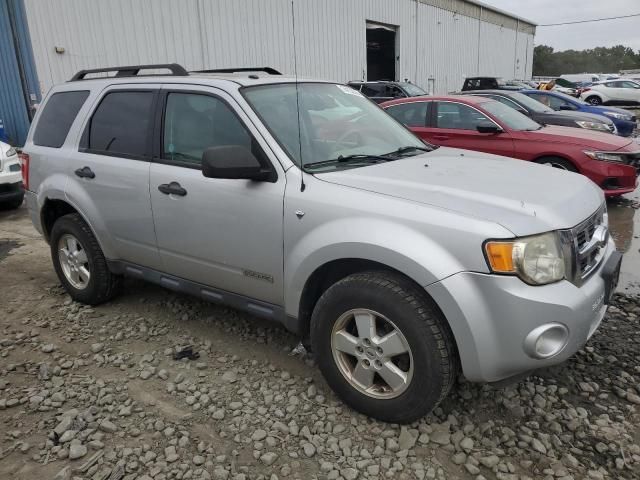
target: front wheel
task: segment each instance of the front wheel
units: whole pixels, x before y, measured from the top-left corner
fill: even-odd
[[[557,157],[543,157],[545,158],[537,159],[536,163],[547,166],[567,171],[573,172],[577,172],[577,170],[573,164],[567,160]]]
[[[596,96],[591,96],[587,98],[586,97],[586,102],[592,105],[597,106],[602,104],[603,103],[600,97]]]
[[[388,272],[366,272],[348,276],[330,287],[319,300],[312,315],[311,340],[319,367],[331,388],[352,408],[379,420],[396,423],[409,423],[429,413],[448,393],[455,380],[458,364],[454,341],[444,318],[425,292],[401,275]]]

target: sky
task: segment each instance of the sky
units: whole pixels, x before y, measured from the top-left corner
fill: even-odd
[[[540,24],[556,23],[633,14],[640,14],[640,0],[481,0],[486,4],[493,6]],[[546,27],[538,27],[535,39],[536,46],[543,44],[552,46],[557,51],[572,49],[579,50],[603,46],[607,47],[620,44],[631,47],[635,50],[640,50],[640,16],[631,18],[573,25]]]

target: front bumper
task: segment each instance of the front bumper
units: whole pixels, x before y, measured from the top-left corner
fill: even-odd
[[[636,189],[638,172],[634,166],[590,159],[583,160],[579,167],[581,173],[589,178],[603,190],[606,197],[618,196],[624,194],[632,192]]]
[[[439,306],[450,324],[456,341],[465,377],[470,381],[495,382],[529,371],[559,363],[570,357],[581,348],[595,331],[606,313],[605,296],[605,282],[602,277],[602,269],[616,249],[613,240],[609,239],[603,259],[597,269],[580,288],[567,281],[562,281],[551,285],[531,287],[514,276],[502,276],[463,271],[425,288]],[[554,323],[563,325],[568,331],[568,341],[559,353],[548,358],[536,359],[526,353],[526,338],[533,330],[541,326]]]

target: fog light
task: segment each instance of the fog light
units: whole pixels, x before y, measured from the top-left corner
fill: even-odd
[[[537,359],[544,359],[552,357],[556,355],[562,351],[566,345],[568,340],[569,334],[568,328],[559,323],[550,323],[538,327],[531,331],[525,338],[523,347],[526,353],[531,357]]]

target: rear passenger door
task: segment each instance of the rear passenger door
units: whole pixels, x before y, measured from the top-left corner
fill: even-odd
[[[72,203],[78,207],[89,222],[105,250],[112,253],[112,260],[121,260],[153,268],[161,266],[156,243],[149,191],[149,172],[151,157],[151,139],[154,111],[160,85],[133,85],[116,85],[105,90],[94,100],[94,105],[83,126],[78,150],[71,155],[66,193]]]
[[[283,206],[285,178],[278,161],[269,162],[268,147],[248,118],[229,94],[214,88],[193,86],[183,89],[167,85],[162,91],[160,124],[154,144],[156,158],[151,168],[151,194],[158,245],[163,263],[163,271],[178,277],[273,304],[282,305],[283,259]],[[256,157],[273,166],[278,173],[276,182],[207,178],[203,176],[201,168],[202,152],[208,148],[223,145],[240,145],[252,151]],[[180,194],[164,193],[158,187],[175,182],[183,189]]]

